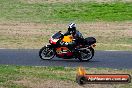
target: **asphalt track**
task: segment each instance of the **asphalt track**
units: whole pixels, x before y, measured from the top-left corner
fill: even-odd
[[[132,69],[132,52],[128,51],[96,51],[95,54],[94,58],[91,61],[87,62],[80,62],[77,60],[73,59],[67,60],[59,58],[56,58],[56,57],[53,59],[48,61],[46,60],[41,60],[38,55],[38,51],[40,50],[36,49],[0,49],[0,64],[9,65],[18,65],[35,66],[57,66],[74,67],[82,66],[85,67],[102,67],[118,69]]]

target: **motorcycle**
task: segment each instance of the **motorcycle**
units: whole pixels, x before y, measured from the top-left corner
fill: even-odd
[[[92,59],[94,55],[94,48],[96,45],[95,46],[96,40],[94,37],[88,37],[83,39],[84,43],[83,41],[83,44],[75,45],[73,48],[73,42],[75,42],[72,36],[70,35],[64,36],[60,31],[52,35],[50,39],[49,38],[49,42],[50,44],[45,46],[40,49],[39,53],[39,57],[43,60],[50,60],[54,58],[55,56],[59,58],[68,59],[73,59],[71,58],[79,59],[81,61],[88,61]],[[63,38],[60,37],[63,36]],[[69,46],[71,47],[68,47]]]

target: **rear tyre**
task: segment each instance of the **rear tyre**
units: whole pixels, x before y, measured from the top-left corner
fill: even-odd
[[[81,61],[88,61],[92,59],[94,55],[94,49],[92,48],[83,48],[85,49],[81,49],[80,48],[79,53],[78,59]]]
[[[39,57],[43,60],[49,60],[53,58],[54,58],[55,54],[52,48],[48,47],[49,46],[45,46],[41,48],[39,52]]]

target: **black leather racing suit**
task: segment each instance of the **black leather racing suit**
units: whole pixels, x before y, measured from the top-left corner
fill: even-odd
[[[81,33],[77,30],[76,29],[76,33],[74,35],[72,34],[74,41],[73,42],[66,45],[66,44],[63,45],[67,46],[70,50],[74,51],[75,50],[75,46],[79,45],[84,43],[84,39]],[[67,31],[63,36],[71,35],[69,31]]]

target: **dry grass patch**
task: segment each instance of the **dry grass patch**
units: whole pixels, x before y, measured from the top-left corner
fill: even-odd
[[[116,87],[117,88],[121,88],[119,86],[121,85],[107,84],[89,84],[83,85],[81,86],[74,82],[68,81],[54,80],[43,80],[31,79],[33,80],[29,79],[31,80],[25,79],[23,80],[15,81],[13,82],[19,85],[21,85],[28,88],[107,88],[105,87],[111,88]]]
[[[40,35],[44,33],[45,34],[50,34],[51,36],[51,32],[55,32],[60,30],[64,32],[66,31],[68,26],[66,25],[68,24],[59,24],[61,23],[55,24],[57,23],[49,24],[33,23],[0,23],[0,33],[9,34],[13,34],[28,35],[32,35],[36,34]],[[109,35],[111,35],[115,32],[117,31],[118,32],[121,34],[123,31],[124,36],[129,35],[127,36],[132,36],[131,34],[132,32],[132,22],[122,22],[118,23],[114,22],[96,22],[90,23],[91,22],[87,23],[81,23],[77,24],[77,29],[83,32],[83,31],[88,33],[92,31],[96,33],[95,35],[97,35],[97,32],[99,36],[100,35],[103,35],[99,33],[98,32],[107,33],[104,35],[108,35],[108,33],[112,33]],[[94,34],[93,32],[92,34]]]
[[[47,80],[45,79],[41,80],[43,79],[39,80],[41,79],[37,79],[33,78],[35,79],[25,79],[17,81],[15,81],[13,82],[19,85],[22,85],[28,88],[84,88],[75,83],[70,81],[66,81],[56,80]]]
[[[66,32],[67,30],[67,24],[63,23],[62,24],[60,23],[45,24],[39,23],[18,23],[20,22],[14,23],[9,23],[11,22],[3,23],[0,23],[0,47],[3,48],[41,48],[44,44],[48,44],[48,40],[52,34],[58,31]],[[83,37],[94,36],[97,40],[98,44],[97,49],[110,49],[112,47],[108,46],[105,48],[103,47],[106,44],[109,45],[113,45],[115,46],[111,49],[117,49],[121,47],[115,48],[118,45],[125,48],[120,48],[122,49],[126,48],[126,51],[128,48],[128,50],[132,49],[131,47],[132,41],[132,22],[119,22],[121,23],[115,22],[90,22],[88,23],[78,23],[77,25],[77,29],[85,36]],[[101,45],[101,44],[104,44],[102,47]]]

